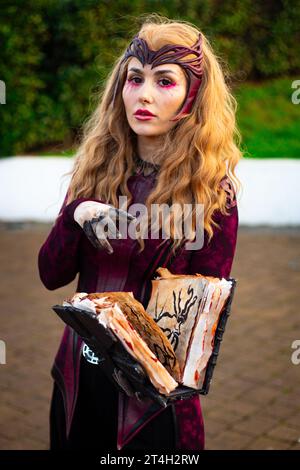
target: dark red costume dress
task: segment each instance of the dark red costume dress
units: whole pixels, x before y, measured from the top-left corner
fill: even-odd
[[[150,400],[140,406],[135,398],[128,398],[126,394],[117,390],[103,374],[98,366],[88,363],[82,355],[83,342],[73,329],[66,326],[51,372],[54,384],[50,415],[50,449],[69,449],[88,448],[100,450],[133,449],[204,450],[204,426],[199,395],[180,401],[165,408],[160,408]],[[138,254],[139,243],[131,238],[109,240],[114,250],[112,254],[94,248],[79,225],[75,222],[73,215],[76,208],[81,202],[88,200],[105,202],[98,199],[80,198],[67,205],[65,200],[59,216],[39,252],[38,265],[41,280],[47,289],[54,290],[71,283],[79,272],[77,292],[131,291],[146,309],[151,293],[151,282],[158,267],[167,267],[172,273],[189,274],[199,273],[218,277],[229,277],[235,251],[238,226],[238,213],[235,195],[230,180],[225,176],[221,184],[227,195],[227,204],[231,214],[227,217],[216,211],[213,218],[222,226],[220,230],[215,229],[214,235],[209,245],[205,233],[204,246],[198,250],[186,250],[183,244],[173,256],[170,251],[170,240],[166,238],[159,248],[162,239],[145,239],[145,250]],[[128,187],[133,197],[132,203],[144,203],[156,180],[156,171],[149,175],[135,174],[128,179]]]

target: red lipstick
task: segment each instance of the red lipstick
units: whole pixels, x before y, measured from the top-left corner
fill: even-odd
[[[146,109],[139,109],[134,113],[134,117],[135,115],[137,119],[142,120],[148,120],[156,116],[148,110]]]

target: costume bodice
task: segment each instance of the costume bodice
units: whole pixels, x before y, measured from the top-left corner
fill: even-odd
[[[152,176],[156,177],[159,171],[161,165],[157,165],[150,162],[148,162],[142,159],[136,154],[134,157],[135,166],[134,175]]]

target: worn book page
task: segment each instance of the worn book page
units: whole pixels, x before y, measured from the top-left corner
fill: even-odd
[[[214,338],[220,315],[226,300],[229,296],[232,284],[225,279],[214,278],[197,275],[173,275],[166,269],[160,269],[162,277],[152,280],[152,293],[146,311],[152,317],[168,338],[175,352],[181,370],[180,382],[184,385],[197,389],[202,387],[205,376],[206,367],[213,350]]]

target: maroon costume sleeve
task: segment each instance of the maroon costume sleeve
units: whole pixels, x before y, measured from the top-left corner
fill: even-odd
[[[226,278],[230,276],[231,269],[234,257],[236,246],[238,226],[238,211],[236,197],[232,184],[227,177],[222,183],[222,187],[226,191],[227,197],[227,210],[230,212],[228,216],[222,214],[219,210],[213,216],[215,221],[220,225],[220,229],[213,227],[214,234],[209,244],[205,241],[203,248],[191,254],[190,273],[197,273],[209,276],[220,277]]]
[[[54,290],[68,284],[73,281],[79,270],[79,245],[81,237],[85,235],[81,227],[74,219],[74,212],[77,206],[82,202],[89,200],[99,202],[102,200],[90,198],[78,198],[66,206],[67,194],[54,225],[52,228],[48,237],[40,249],[38,257],[38,265],[40,278],[47,289]]]

